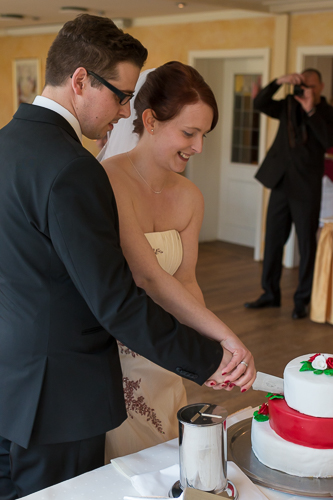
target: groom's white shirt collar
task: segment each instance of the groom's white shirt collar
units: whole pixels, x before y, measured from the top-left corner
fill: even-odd
[[[68,121],[75,131],[80,141],[82,142],[82,134],[81,130],[80,125],[76,117],[65,108],[58,103],[50,99],[43,96],[37,96],[34,100],[32,104],[49,109],[59,114]]]

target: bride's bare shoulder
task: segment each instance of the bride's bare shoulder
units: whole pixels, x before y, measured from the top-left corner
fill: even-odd
[[[190,180],[183,175],[181,175],[177,174],[178,182],[177,182],[180,192],[181,190],[182,197],[187,196],[195,201],[202,198],[203,196],[199,188]]]

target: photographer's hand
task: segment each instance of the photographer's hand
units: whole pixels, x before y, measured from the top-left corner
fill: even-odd
[[[296,100],[300,103],[304,110],[307,114],[311,112],[314,108],[314,97],[312,89],[304,86],[305,85],[304,78],[304,74],[292,73],[280,77],[275,81],[279,85],[286,84],[297,85],[301,85],[304,91],[302,96],[294,95],[295,100]]]
[[[304,83],[304,80],[303,75],[297,73],[294,73],[290,74],[284,75],[278,78],[277,78],[276,82],[278,85],[287,84],[296,85],[300,85]]]
[[[301,105],[306,113],[309,114],[314,108],[314,97],[313,92],[311,88],[304,88],[304,92],[302,96],[294,96],[294,97]]]

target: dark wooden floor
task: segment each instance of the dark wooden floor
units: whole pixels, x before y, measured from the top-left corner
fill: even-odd
[[[253,260],[253,249],[223,242],[201,243],[197,271],[198,282],[203,291],[207,306],[235,332],[254,355],[257,370],[282,377],[285,365],[293,358],[299,355],[315,352],[333,353],[333,326],[329,324],[317,324],[307,318],[300,320],[292,320],[293,296],[297,283],[298,269],[284,269],[281,283],[282,297],[282,307],[257,310],[244,309],[243,303],[255,299],[261,294],[260,284],[262,264]],[[236,386],[231,392],[217,391],[205,387],[200,387],[186,379],[185,384],[190,404],[205,402],[217,404],[226,408],[230,414],[247,406],[255,406],[264,402],[265,393],[250,390],[242,395]]]

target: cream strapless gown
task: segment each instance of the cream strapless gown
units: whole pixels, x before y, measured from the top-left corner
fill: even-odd
[[[174,438],[178,436],[178,426],[177,413],[178,409],[187,404],[186,393],[181,377],[162,368],[127,348],[122,344],[118,343],[119,353],[122,368],[124,393],[128,417],[126,421],[119,427],[110,431],[106,435],[106,441],[105,458],[107,463],[113,458],[130,454],[161,443]],[[160,265],[167,272],[172,275],[176,272],[182,261],[183,251],[180,235],[176,229],[162,232],[146,233],[146,238],[153,249]]]

